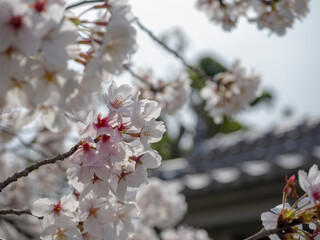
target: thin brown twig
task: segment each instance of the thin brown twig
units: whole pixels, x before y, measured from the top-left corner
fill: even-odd
[[[68,10],[73,8],[78,7],[82,5],[87,4],[99,2],[104,2],[104,0],[89,0],[85,1],[80,1],[78,2],[67,6],[66,9],[68,9]]]
[[[124,64],[123,63],[123,68],[127,70],[130,74],[131,75],[135,78],[146,84],[150,84],[146,82],[144,78],[135,73],[129,66],[130,65]]]
[[[9,177],[4,181],[0,183],[0,192],[2,192],[2,190],[10,184],[16,181],[20,178],[28,176],[31,172],[35,170],[44,165],[53,164],[58,161],[61,161],[67,158],[73,154],[78,148],[78,147],[80,144],[80,142],[73,146],[68,152],[61,154],[59,154],[52,158],[46,159],[42,161],[40,161],[28,167],[21,171],[14,174],[10,177]]]
[[[162,41],[156,37],[154,33],[146,27],[137,19],[136,22],[140,29],[147,33],[149,37],[159,44],[160,45],[165,49],[172,54],[181,61],[184,66],[201,76],[203,78],[212,81],[212,78],[205,73],[205,72],[198,68],[187,63],[185,59],[176,51],[172,49]]]
[[[43,219],[43,217],[39,217],[35,216],[32,214],[30,209],[21,210],[7,209],[5,210],[0,210],[0,215],[19,215],[17,216],[24,215],[30,215],[39,219]]]
[[[154,87],[152,83],[146,81],[146,79],[144,79],[144,78],[140,76],[130,68],[128,64],[123,64],[123,68],[126,69],[129,74],[133,77],[138,80],[142,83],[150,87],[150,89],[156,92],[157,91]]]
[[[278,228],[274,229],[271,229],[267,230],[264,228],[262,229],[257,233],[243,240],[255,240],[259,239],[263,237],[266,237],[270,235],[278,233],[280,230]]]
[[[165,87],[158,87],[154,86],[151,82],[149,82],[141,76],[140,76],[130,68],[128,64],[123,64],[124,69],[126,69],[129,74],[133,77],[139,81],[143,84],[147,85],[151,91],[155,93],[163,91],[163,88]]]

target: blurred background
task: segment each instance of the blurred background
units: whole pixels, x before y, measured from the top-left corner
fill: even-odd
[[[314,163],[319,164],[320,154],[320,111],[318,106],[320,98],[320,69],[318,65],[320,61],[320,1],[310,1],[310,13],[301,21],[295,21],[293,28],[288,30],[284,37],[258,30],[255,24],[250,24],[242,18],[234,31],[226,32],[221,27],[210,22],[205,14],[195,9],[195,1],[175,0],[152,1],[148,0],[129,0],[134,15],[160,39],[183,56],[190,64],[198,67],[210,76],[227,71],[235,60],[239,60],[244,68],[261,76],[261,95],[252,101],[249,107],[237,115],[224,118],[221,124],[216,124],[204,109],[205,103],[199,96],[200,89],[204,86],[205,80],[193,72],[187,72],[191,80],[191,96],[182,109],[173,115],[163,113],[160,118],[165,122],[167,130],[161,142],[152,145],[161,155],[164,160],[160,168],[149,174],[180,186],[188,204],[188,211],[181,223],[197,228],[204,228],[214,240],[232,240],[243,239],[259,231],[262,227],[260,214],[281,203],[283,189],[286,175],[297,174],[298,169],[308,170]],[[41,135],[34,135],[34,128],[26,128],[20,135],[24,141],[20,141],[26,148],[21,148],[17,143],[19,139],[2,152],[9,151],[21,156],[20,162],[14,163],[12,154],[7,154],[5,161],[1,162],[0,177],[13,173],[38,159],[36,155],[51,156],[58,153],[68,145],[72,146],[79,139],[74,129],[68,129],[51,137],[50,132],[44,128],[39,128]],[[7,191],[0,200],[3,206],[12,206],[16,209],[24,209],[26,204],[25,198],[34,201],[34,189],[42,196],[56,197],[67,192],[65,174],[67,167],[64,162],[59,164],[42,168],[30,179],[24,179]],[[163,49],[135,25],[137,32],[138,51],[133,56],[128,65],[135,72],[140,74],[148,70],[152,71],[153,79],[168,83],[174,80],[185,69],[181,62]],[[36,221],[23,216],[22,221],[18,217],[14,216],[5,223],[8,229],[12,228],[26,239],[34,239],[32,233],[37,231],[32,226]],[[134,83],[132,74],[125,71],[116,79],[118,84],[122,82]],[[31,151],[27,148],[34,145],[46,146],[44,154]],[[5,138],[20,137],[13,132],[6,131]],[[26,225],[24,219],[31,222],[30,226]],[[78,1],[70,0],[69,4]],[[67,136],[66,141],[60,141]],[[1,234],[7,230],[3,228]]]
[[[280,37],[265,31],[259,31],[256,26],[243,20],[239,22],[237,28],[231,32],[225,32],[218,26],[209,22],[206,16],[194,8],[195,1],[178,0],[174,1],[164,0],[157,3],[145,0],[132,1],[132,10],[142,23],[163,41],[183,55],[188,62],[198,66],[210,76],[226,71],[237,58],[247,70],[253,69],[261,75],[263,94],[251,103],[251,107],[236,116],[224,118],[222,124],[215,124],[204,110],[204,102],[195,104],[192,100],[175,116],[166,118],[168,131],[161,142],[154,145],[165,160],[160,168],[151,174],[162,179],[180,184],[188,201],[188,212],[182,223],[206,229],[215,240],[243,239],[260,230],[262,226],[260,219],[260,214],[281,203],[282,191],[285,184],[285,176],[297,173],[298,169],[308,169],[313,163],[319,163],[320,153],[320,113],[318,105],[320,98],[318,91],[320,84],[320,70],[318,66],[320,59],[320,30],[317,25],[320,21],[320,1],[310,1],[310,13],[301,21],[296,21],[293,27],[285,35]],[[175,77],[184,69],[179,61],[162,49],[145,34],[138,29],[139,50],[130,61],[134,69],[152,69],[153,75],[164,81]],[[195,74],[189,73],[192,80],[192,94],[194,99],[205,81]],[[120,77],[125,81],[131,78],[127,73]]]

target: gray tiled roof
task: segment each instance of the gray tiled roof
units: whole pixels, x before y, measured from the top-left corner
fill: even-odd
[[[250,130],[237,132],[230,134],[218,136],[212,139],[204,141],[196,147],[194,151],[189,155],[188,159],[182,158],[163,162],[162,166],[157,170],[156,175],[160,178],[173,181],[176,180],[185,186],[187,190],[198,190],[210,188],[225,188],[226,184],[231,187],[235,187],[252,182],[261,181],[265,181],[282,177],[286,174],[296,173],[299,168],[308,168],[314,163],[318,163],[320,158],[320,118],[313,118],[298,123],[292,122],[285,122],[269,131],[261,132]],[[212,187],[212,182],[216,183]]]

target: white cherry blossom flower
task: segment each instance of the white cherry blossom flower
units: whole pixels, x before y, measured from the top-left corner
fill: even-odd
[[[162,229],[175,226],[179,220],[181,220],[185,213],[186,213],[187,207],[184,196],[182,194],[178,193],[178,189],[172,185],[164,182],[158,179],[151,179],[149,184],[139,190],[137,197],[137,202],[138,208],[140,212],[140,219],[144,222],[153,227],[157,227]]]
[[[108,93],[102,95],[103,101],[112,112],[128,116],[131,115],[132,101],[132,90],[130,86],[126,84],[117,87],[117,85],[113,80],[108,90]]]
[[[51,29],[46,34],[43,38],[41,49],[44,58],[54,64],[61,66],[65,66],[67,60],[74,58],[81,52],[77,44],[78,35],[76,26],[70,21],[65,19],[57,26],[55,26]]]
[[[212,238],[209,238],[208,234],[205,230],[201,229],[196,229],[189,227],[183,226],[179,226],[177,230],[171,229],[167,229],[161,232],[161,239],[164,240],[182,240],[180,239],[187,240],[209,240]]]
[[[2,0],[0,3],[0,52],[6,51],[10,47],[14,47],[19,49],[23,52],[27,54],[32,54],[36,52],[39,48],[41,40],[41,37],[37,35],[37,31],[34,31],[35,22],[33,24],[30,14],[30,9],[28,5],[24,2],[19,0],[14,0],[6,1]]]
[[[123,63],[128,60],[128,56],[134,53],[137,49],[136,42],[136,31],[131,25],[127,18],[127,13],[124,9],[126,8],[115,8],[120,11],[113,10],[111,19],[108,24],[108,27],[103,39],[103,43],[100,50],[100,55],[102,59],[102,65],[103,71],[114,75],[118,75],[122,71],[123,67]]]
[[[71,156],[70,160],[72,163],[79,164],[79,165],[82,164],[85,166],[93,166],[97,163],[99,165],[101,165],[94,146],[90,143],[85,141],[82,141],[84,142],[80,145],[78,150]]]
[[[103,198],[97,198],[93,193],[89,193],[84,199],[80,201],[79,208],[79,216],[80,220],[84,222],[84,232],[87,232],[101,239],[103,238],[103,229],[105,224],[111,222],[114,217],[114,210],[110,206],[107,200]]]
[[[315,203],[320,201],[320,172],[317,165],[313,165],[310,169],[307,176],[307,174],[305,171],[301,170],[299,170],[298,174],[299,178],[299,182],[300,186],[308,195],[308,196],[312,203]]]
[[[38,199],[32,206],[31,210],[32,214],[38,217],[43,217],[43,227],[45,228],[53,224],[61,224],[66,227],[70,227],[75,225],[78,220],[75,214],[75,210],[77,209],[79,203],[76,200],[73,195],[69,194],[64,196],[58,201],[55,203],[47,198]]]
[[[140,137],[141,141],[145,146],[149,144],[147,143],[152,143],[159,142],[162,138],[163,134],[165,133],[166,129],[162,121],[156,121],[153,117],[148,123],[147,121],[145,125],[141,130]]]
[[[155,119],[157,119],[160,115],[161,109],[159,105],[156,101],[152,101],[146,99],[139,101],[135,101],[133,104],[133,111],[131,120],[133,125],[138,128],[142,128],[146,123],[147,122],[154,118]]]
[[[135,224],[135,230],[133,234],[127,239],[130,240],[159,240],[156,233],[153,228],[151,228],[148,226],[140,222],[136,221]]]
[[[206,82],[205,86],[200,93],[202,98],[206,101],[205,108],[216,123],[221,123],[224,116],[232,115],[237,113],[241,110],[249,105],[259,93],[258,88],[260,80],[259,76],[255,74],[247,75],[245,69],[239,66],[239,62],[237,60],[229,71],[215,75],[212,82]]]
[[[40,239],[45,240],[80,240],[82,239],[80,231],[76,226],[69,226],[71,227],[61,226],[60,223],[57,225],[51,225],[46,228],[41,234],[41,235]]]
[[[133,219],[137,217],[138,216],[138,212],[135,204],[129,203],[121,203],[121,202],[116,204],[116,209],[115,218],[113,222],[113,226],[107,226],[107,227],[106,231],[109,227],[109,233],[111,228],[112,229],[114,233],[112,234],[116,236],[116,239],[120,240],[124,239],[128,239],[129,234],[134,232],[134,228]],[[105,236],[109,236],[106,233]]]
[[[284,219],[284,220],[281,221],[285,221],[285,218],[282,216],[285,215],[289,215],[288,213],[284,213],[284,211],[292,211],[290,210],[291,206],[288,204],[290,203],[285,203],[285,207],[283,210],[283,204],[280,204],[274,208],[272,208],[269,212],[265,212],[261,214],[261,220],[264,227],[264,228],[268,230],[277,228],[277,227],[279,223],[280,215],[282,215],[281,219]],[[280,240],[279,236],[276,234],[272,234],[268,237],[272,240]],[[288,232],[287,234],[286,232],[287,237],[291,237],[296,233],[292,232]],[[296,227],[291,227],[294,228]]]

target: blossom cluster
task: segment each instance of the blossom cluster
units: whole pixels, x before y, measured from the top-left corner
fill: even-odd
[[[137,204],[139,211],[139,218],[135,223],[136,228],[133,234],[129,238],[129,240],[179,240],[183,239],[190,240],[210,240],[206,231],[201,229],[195,229],[185,226],[178,226],[176,231],[174,228],[182,218],[186,212],[187,206],[184,195],[181,194],[179,184],[164,182],[157,178],[152,178],[147,186],[140,188],[137,195]],[[162,230],[159,237],[154,230],[154,228],[160,229]]]
[[[135,232],[131,237],[130,235],[129,240],[183,240],[209,240],[212,238],[209,238],[208,234],[205,230],[201,229],[196,229],[189,227],[185,226],[181,226],[177,227],[177,229],[170,228],[170,229],[163,230],[160,235],[161,236],[160,238],[157,236],[155,231],[147,225],[144,225],[140,223],[138,223],[135,228]]]
[[[180,239],[189,240],[210,240],[210,239],[207,232],[205,230],[201,229],[195,229],[190,227],[180,226],[176,229],[178,230],[170,229],[168,229],[162,232],[161,235],[162,239],[165,240],[182,240]]]
[[[162,229],[175,226],[183,217],[187,210],[187,206],[184,195],[178,193],[179,189],[175,186],[171,184],[163,182],[158,179],[152,179],[149,184],[145,188],[140,190],[137,197],[137,203],[140,210],[140,220],[152,227],[156,227]]]
[[[320,193],[320,172],[317,165],[313,165],[307,174],[304,170],[298,170],[299,184],[305,194],[298,199],[291,207],[288,201],[289,196],[298,197],[295,187],[296,183],[294,175],[287,179],[287,183],[283,191],[283,202],[279,205],[267,212],[262,213],[261,218],[263,225],[266,230],[277,230],[274,234],[270,235],[270,239],[274,240],[285,239],[308,239],[313,239],[320,240],[320,217],[319,213]],[[308,228],[312,230],[310,234]]]
[[[159,167],[161,160],[160,154],[150,147],[150,143],[160,141],[165,130],[163,123],[155,120],[160,114],[160,108],[156,102],[148,100],[137,100],[137,96],[132,96],[132,89],[127,85],[118,86],[112,81],[107,93],[103,94],[102,98],[109,111],[107,115],[100,114],[88,123],[81,131],[81,140],[78,149],[70,158],[71,165],[66,172],[70,184],[74,189],[74,194],[63,196],[58,202],[52,202],[48,199],[39,199],[33,204],[32,211],[33,215],[43,218],[43,230],[41,235],[43,239],[55,239],[59,236],[63,236],[69,239],[79,239],[83,237],[89,239],[127,239],[130,232],[134,230],[132,219],[138,216],[136,204],[136,192],[141,183],[147,183],[147,169]]]
[[[29,175],[29,177],[25,179],[21,179],[6,188],[1,192],[0,199],[0,205],[2,209],[25,209],[29,208],[33,201],[43,195],[53,197],[57,196],[65,184],[64,178],[65,174],[57,165],[49,165],[43,167]],[[21,233],[14,226],[22,226],[26,233],[35,238],[40,233],[41,229],[36,218],[27,215],[19,216],[19,217],[12,215],[4,218],[14,222],[14,225],[10,224],[6,224],[6,221],[1,221],[0,236],[6,239],[21,239]],[[27,166],[27,162],[18,150],[13,153],[5,152],[0,155],[0,183],[16,172],[24,170]],[[9,146],[1,144],[0,152],[4,149],[8,149]]]
[[[166,82],[160,79],[156,82],[151,71],[142,71],[139,75],[143,80],[139,79],[135,79],[135,85],[138,91],[142,93],[142,98],[149,98],[154,100],[158,102],[163,112],[170,115],[174,115],[185,105],[188,100],[189,96],[191,92],[191,81],[187,73],[183,73],[175,79],[171,81]]]
[[[0,69],[1,73],[0,80],[0,113],[13,111],[15,109],[24,110],[17,119],[16,127],[20,127],[32,121],[40,114],[44,125],[52,131],[57,132],[62,130],[66,125],[65,111],[71,113],[82,110],[89,106],[90,98],[93,92],[100,90],[101,81],[109,81],[112,75],[119,74],[122,69],[122,65],[132,53],[136,51],[135,30],[131,25],[134,20],[126,1],[118,1],[112,0],[93,6],[90,10],[100,9],[100,15],[96,19],[90,20],[81,18],[66,10],[65,0],[0,0],[0,58],[1,64]],[[72,66],[82,67],[82,71],[75,71]]]
[[[0,0],[0,120],[5,119],[12,128],[24,126],[40,116],[45,127],[51,131],[58,132],[66,127],[68,117],[80,120],[81,110],[86,117],[92,105],[93,94],[100,90],[102,81],[110,83],[107,93],[101,95],[102,99],[109,110],[107,114],[89,114],[86,122],[79,131],[81,139],[76,150],[67,161],[67,180],[73,192],[58,199],[41,198],[35,201],[30,212],[42,220],[41,240],[61,239],[122,240],[160,239],[152,228],[173,228],[181,219],[188,209],[184,198],[177,189],[159,181],[154,181],[138,193],[140,186],[148,182],[147,169],[157,168],[162,160],[158,152],[152,149],[150,144],[160,141],[165,131],[164,123],[157,120],[162,109],[169,114],[174,114],[185,104],[191,91],[190,80],[185,73],[172,82],[158,81],[155,85],[150,77],[144,77],[145,81],[137,83],[138,91],[134,94],[128,85],[117,86],[111,79],[122,72],[124,64],[137,49],[136,32],[132,25],[135,19],[126,0],[107,0],[92,4],[89,8],[77,15],[68,11],[64,0]],[[308,11],[308,0],[234,1],[233,5],[224,1],[198,0],[199,9],[206,9],[207,14],[216,22],[222,22],[225,29],[233,29],[239,16],[244,16],[251,5],[257,14],[251,21],[257,22],[259,28],[268,28],[281,35],[297,19],[304,17]],[[208,82],[201,94],[206,101],[206,108],[217,122],[225,115],[237,113],[256,97],[259,78],[256,74],[247,77],[245,70],[236,63],[230,71],[216,75],[213,82]],[[299,171],[300,184],[308,196],[292,207],[285,204],[262,216],[265,228],[285,226],[277,236],[284,235],[305,234],[298,225],[302,223],[313,223],[315,239],[319,239],[318,232],[318,204],[320,199],[319,186],[319,171],[314,166],[307,175]],[[46,166],[38,171],[34,178],[45,192],[35,193],[35,187],[29,181],[15,182],[15,186],[4,189],[0,203],[9,208],[24,208],[35,195],[55,194],[64,183],[61,171],[54,167]],[[205,231],[182,226],[176,229],[164,230],[161,234],[162,240],[193,239],[209,240]],[[47,141],[46,130],[41,130],[43,136],[29,142],[30,146],[37,141],[48,147],[53,147]],[[1,160],[1,181],[9,178],[7,165],[2,162],[3,154]],[[0,142],[7,142],[14,138],[0,131]],[[26,167],[25,161],[19,161],[18,166],[11,166],[14,172]],[[293,182],[289,180],[285,193],[293,192]],[[55,146],[58,150],[64,144],[62,139]],[[94,18],[90,16],[93,10],[96,14]],[[17,120],[13,127],[13,119]],[[7,159],[15,159],[9,155]],[[60,193],[66,193],[64,188]]]
[[[198,0],[196,5],[199,10],[204,11],[211,21],[218,24],[222,24],[223,29],[229,31],[236,27],[239,17],[245,17],[250,22],[256,23],[259,29],[268,29],[273,33],[280,35],[285,35],[286,29],[291,27],[296,19],[300,20],[305,17],[309,10],[309,0],[233,0],[229,1],[225,0]]]
[[[260,78],[257,74],[252,73],[251,75],[247,75],[246,70],[240,66],[238,61],[233,64],[233,65],[229,71],[217,74],[214,76],[213,81],[207,81],[205,87],[200,91],[201,96],[206,102],[205,108],[216,123],[220,123],[223,119],[224,116],[229,115],[235,114],[239,112],[244,108],[250,104],[259,93],[258,86],[259,86]]]

